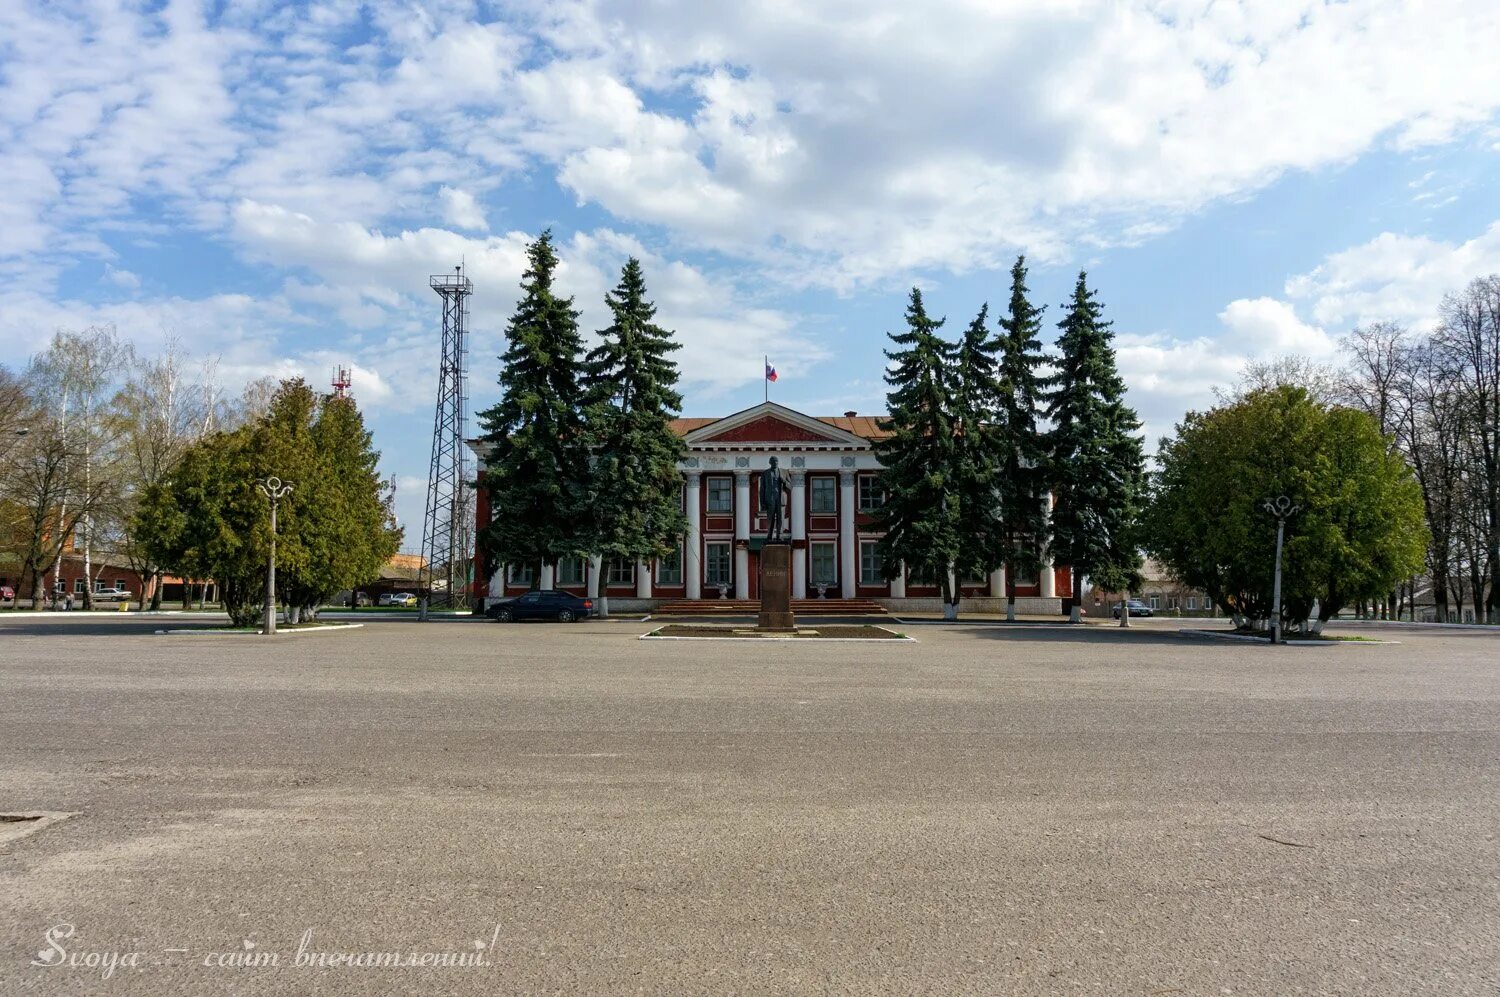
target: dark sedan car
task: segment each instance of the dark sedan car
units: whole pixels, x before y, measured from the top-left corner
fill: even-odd
[[[1142,617],[1149,618],[1153,616],[1153,610],[1146,604],[1137,600],[1129,600],[1128,604],[1129,612],[1132,617]],[[1119,619],[1121,615],[1121,608],[1120,604],[1116,604],[1113,609],[1112,614],[1115,619]]]
[[[565,623],[586,618],[591,614],[593,601],[564,592],[552,590],[530,591],[522,595],[497,602],[486,609],[486,615],[492,619],[503,622],[537,619],[553,620]]]

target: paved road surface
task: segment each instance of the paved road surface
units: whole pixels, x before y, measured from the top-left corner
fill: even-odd
[[[161,620],[0,618],[0,811],[75,811],[80,815],[0,847],[0,993],[180,994],[243,993],[769,992],[1063,994],[1496,994],[1500,979],[1500,636],[1383,629],[1401,645],[1270,648],[1179,637],[1170,623],[1049,631],[970,626],[912,628],[919,644],[772,645],[634,641],[648,624],[425,626],[401,621],[289,638],[153,635]],[[487,964],[439,967],[297,966],[303,959],[374,952]]]

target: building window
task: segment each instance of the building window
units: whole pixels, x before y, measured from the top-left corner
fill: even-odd
[[[712,513],[731,513],[733,509],[733,480],[728,477],[708,477],[707,482],[707,512]]]
[[[938,579],[936,574],[929,565],[912,565],[908,564],[908,584],[914,586],[921,587],[938,586]]]
[[[74,593],[81,594],[85,592],[87,588],[86,579],[82,578],[77,578],[74,583]],[[96,586],[96,591],[103,589],[101,584]]]
[[[658,559],[656,577],[658,585],[674,586],[682,584],[683,579],[682,570],[682,557],[680,548]]]
[[[1195,611],[1197,608],[1197,598],[1194,596],[1188,596],[1186,599],[1186,609],[1189,611]]]
[[[519,586],[530,586],[534,580],[531,565],[511,564],[509,568],[509,584]]]
[[[64,580],[60,578],[54,579],[54,592],[60,594],[64,593],[66,590],[66,584]]]
[[[887,491],[881,479],[874,475],[859,475],[858,480],[858,507],[861,512],[872,512],[883,506],[887,500]]]
[[[728,585],[732,584],[732,544],[728,542],[710,542],[705,545],[705,581],[708,586]]]
[[[580,557],[565,557],[558,560],[556,575],[556,585],[561,586],[578,586],[584,584],[585,571],[584,566],[584,559]]]
[[[607,584],[613,586],[633,585],[634,581],[635,564],[632,560],[624,558],[611,558],[607,563]]]
[[[831,586],[837,583],[836,552],[837,545],[833,542],[811,542],[809,546],[810,570],[810,583],[814,586],[822,585]]]
[[[1177,596],[1168,596],[1166,599],[1168,610],[1177,610],[1179,601]]]
[[[1039,581],[1036,573],[1027,568],[1011,565],[1009,568],[1013,576],[1013,584],[1018,587],[1038,585]]]
[[[883,562],[877,541],[861,541],[860,546],[860,584],[868,586],[879,586],[887,583],[882,574]]]
[[[809,478],[809,511],[813,514],[837,514],[837,479],[827,476]]]
[[[1149,597],[1149,607],[1153,610],[1157,610],[1161,608],[1160,603],[1160,597],[1155,595]]]
[[[116,579],[114,585],[115,590],[122,590],[126,589],[126,583],[124,579]]]

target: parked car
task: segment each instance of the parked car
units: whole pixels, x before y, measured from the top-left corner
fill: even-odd
[[[372,605],[372,600],[369,594],[364,592],[356,592],[353,596],[353,605],[356,607],[367,607]]]
[[[486,616],[500,622],[507,622],[531,619],[546,619],[566,623],[586,618],[592,614],[592,601],[566,592],[551,590],[530,591],[520,596],[498,601],[486,608]]]
[[[382,593],[377,602],[377,606],[410,607],[414,607],[419,603],[416,596],[410,593]]]
[[[107,588],[94,591],[91,596],[94,604],[109,603],[133,600],[134,596],[129,590],[122,588]],[[81,597],[75,601],[82,602]]]
[[[16,599],[15,590],[8,585],[0,586],[0,603],[10,603],[13,607]]]
[[[1128,600],[1129,612],[1132,617],[1144,617],[1148,618],[1154,615],[1153,611],[1150,606],[1138,600]],[[1112,613],[1113,617],[1118,620],[1121,617],[1122,609],[1121,605],[1117,603],[1114,607]]]

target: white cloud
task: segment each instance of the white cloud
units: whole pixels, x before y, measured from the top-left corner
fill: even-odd
[[[1256,191],[1286,172],[1342,163],[1383,144],[1406,150],[1440,142],[1491,119],[1500,101],[1500,63],[1475,57],[1475,39],[1500,34],[1500,14],[1493,5],[1462,0],[1442,5],[1289,3],[1256,5],[1134,4],[977,5],[967,2],[824,4],[640,5],[604,1],[581,9],[570,5],[557,15],[553,43],[596,62],[602,37],[617,56],[615,74],[639,93],[690,86],[696,101],[689,111],[618,114],[618,133],[567,154],[558,177],[584,201],[597,202],[621,217],[667,226],[688,240],[753,258],[774,245],[789,255],[788,276],[816,260],[818,278],[838,285],[929,267],[960,270],[989,267],[1021,247],[1045,257],[1064,254],[1069,245],[1132,241],[1215,199]]]
[[[1219,316],[1228,333],[1230,345],[1241,355],[1262,358],[1293,354],[1319,358],[1331,355],[1337,348],[1336,340],[1322,329],[1302,322],[1289,304],[1272,298],[1262,297],[1254,299],[1239,299],[1231,302]]]
[[[1500,220],[1472,239],[1456,244],[1426,237],[1384,233],[1363,244],[1330,255],[1314,270],[1288,279],[1285,290],[1288,297],[1309,303],[1311,313],[1319,322],[1344,329],[1377,320],[1393,320],[1421,329],[1433,324],[1442,295],[1463,288],[1472,278],[1500,272]]]
[[[116,267],[106,262],[104,270],[104,279],[117,286],[129,289],[139,288],[140,280],[137,275],[127,270]]]
[[[1500,36],[1500,7],[1481,1],[1229,4],[1076,0],[1049,4],[817,0],[753,0],[733,5],[592,0],[507,9],[510,20],[479,24],[473,4],[430,1],[399,7],[323,4],[307,10],[231,4],[211,20],[193,3],[111,10],[72,3],[0,8],[7,74],[0,84],[0,168],[25,180],[0,191],[0,255],[108,253],[97,224],[129,216],[143,198],[161,200],[174,221],[219,234],[244,200],[365,228],[426,216],[437,205],[450,226],[487,231],[475,197],[524,172],[548,170],[582,202],[600,205],[622,220],[663,227],[676,246],[711,247],[764,266],[780,279],[845,287],[933,268],[961,271],[998,266],[1020,248],[1045,261],[1088,247],[1147,239],[1211,200],[1253,193],[1287,172],[1343,164],[1375,148],[1418,149],[1491,127],[1500,101],[1500,61],[1476,55],[1477,40]]]
[[[462,229],[477,231],[488,231],[488,224],[483,211],[472,194],[466,191],[444,186],[438,189],[444,216],[448,223]]]

